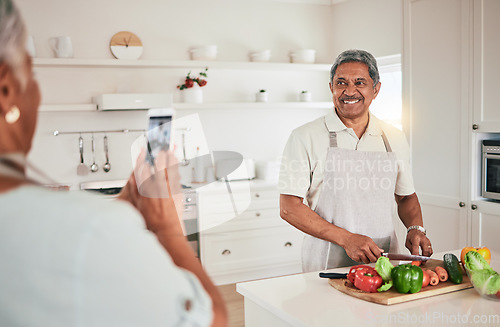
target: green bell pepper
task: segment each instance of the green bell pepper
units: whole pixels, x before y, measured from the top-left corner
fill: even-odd
[[[423,274],[422,270],[420,267],[409,264],[402,264],[392,269],[391,274],[394,286],[398,292],[403,293],[415,293],[421,290],[422,286]]]

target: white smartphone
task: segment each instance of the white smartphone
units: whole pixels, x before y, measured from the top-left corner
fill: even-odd
[[[171,146],[173,138],[173,130],[172,125],[175,112],[173,108],[154,108],[148,110],[148,125],[146,137],[146,141],[147,149],[146,159],[152,166],[156,157],[161,150],[168,150]]]

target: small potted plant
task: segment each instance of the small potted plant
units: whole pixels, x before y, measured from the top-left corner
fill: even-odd
[[[199,88],[207,85],[207,74],[208,68],[205,68],[205,70],[199,73],[197,77],[191,77],[191,71],[187,74],[183,84],[177,85],[177,88],[182,91],[182,96],[183,102],[190,103],[203,103],[203,95],[202,90]]]
[[[310,102],[312,97],[311,93],[309,91],[305,90],[299,94],[299,100],[302,102]]]
[[[265,89],[261,89],[256,95],[256,102],[267,102],[268,100],[268,94],[266,90]]]

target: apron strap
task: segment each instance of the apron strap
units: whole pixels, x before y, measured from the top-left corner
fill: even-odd
[[[392,152],[392,150],[387,138],[384,132],[382,130],[382,138],[387,152]]]
[[[332,131],[330,131],[329,134],[330,143],[330,147],[335,147],[336,149],[337,145],[337,136],[336,132]]]
[[[329,132],[330,147],[338,147],[337,140],[337,136],[336,132],[332,131]],[[382,138],[387,152],[392,152],[392,149],[384,132],[382,130]]]

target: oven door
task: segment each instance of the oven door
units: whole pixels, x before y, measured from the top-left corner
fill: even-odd
[[[482,182],[482,196],[489,199],[500,200],[500,154],[493,154],[483,153],[483,159]]]

